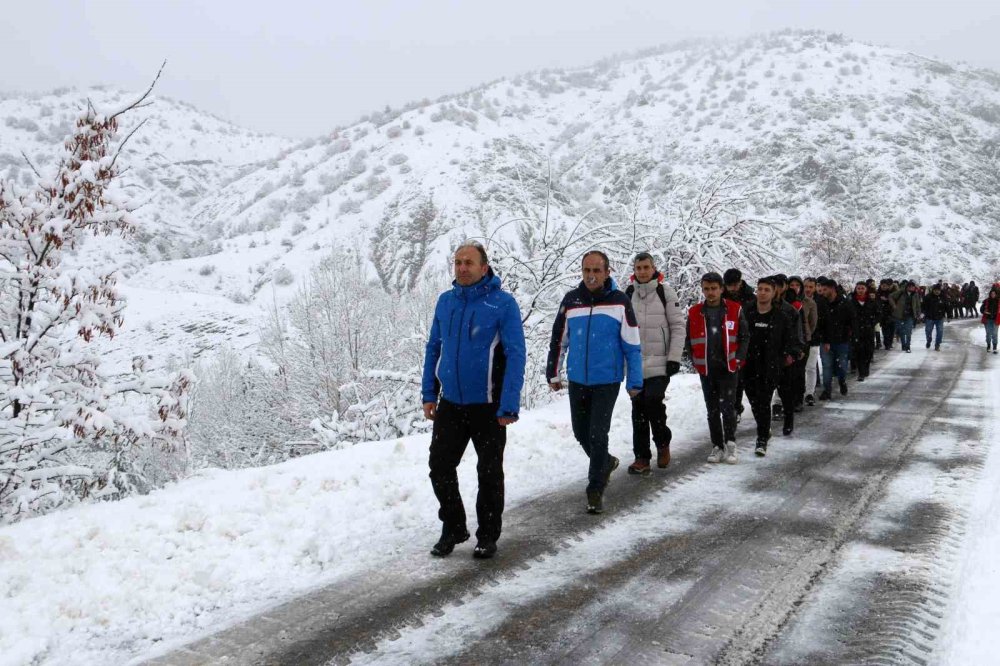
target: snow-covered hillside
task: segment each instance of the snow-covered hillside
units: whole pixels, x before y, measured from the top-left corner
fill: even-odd
[[[669,217],[699,184],[731,173],[752,192],[752,214],[784,223],[781,269],[801,265],[799,230],[829,217],[858,219],[881,238],[882,264],[926,278],[990,277],[1000,258],[996,231],[1000,221],[1000,75],[824,34],[791,32],[728,43],[695,43],[605,60],[591,67],[569,71],[545,70],[491,83],[457,95],[372,114],[353,125],[301,143],[248,132],[183,104],[162,98],[143,112],[148,119],[127,150],[130,192],[146,204],[138,212],[142,230],[137,243],[104,245],[92,259],[122,265],[132,287],[164,293],[166,301],[191,292],[232,301],[250,317],[276,296],[280,302],[333,245],[356,246],[385,287],[404,290],[439,262],[459,236],[491,234],[514,217],[542,217],[551,182],[550,220],[614,220],[628,214]],[[95,90],[0,98],[0,174],[31,180],[20,151],[42,164],[50,159],[86,95],[98,106],[115,106],[129,96],[119,91]]]
[[[552,178],[554,220],[575,219],[595,208],[597,218],[613,219],[638,195],[642,211],[653,215],[685,196],[684,187],[734,172],[754,191],[757,215],[787,222],[786,244],[780,249],[791,267],[799,265],[794,231],[831,216],[857,218],[880,236],[887,263],[927,279],[985,276],[999,263],[1000,247],[990,236],[1000,220],[1000,163],[995,156],[1000,125],[1000,76],[824,34],[790,33],[725,44],[698,44],[605,62],[576,71],[542,71],[494,83],[449,98],[377,114],[272,159],[195,204],[195,224],[223,247],[210,263],[217,270],[199,287],[257,299],[278,272],[301,277],[331,243],[370,245],[374,239],[389,247],[429,241],[431,252],[385,252],[373,267],[387,287],[405,286],[413,274],[425,270],[458,236],[490,232],[514,217],[542,214],[548,178]],[[138,277],[148,284],[200,288],[174,265],[155,265]],[[422,227],[414,221],[429,217],[433,222]]]

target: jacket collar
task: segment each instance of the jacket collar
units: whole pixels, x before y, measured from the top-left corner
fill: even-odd
[[[494,274],[492,268],[488,268],[488,272],[480,281],[468,286],[459,285],[456,280],[452,282],[452,290],[455,296],[464,300],[471,300],[483,297],[491,291],[495,289],[499,289],[501,282],[499,277]]]

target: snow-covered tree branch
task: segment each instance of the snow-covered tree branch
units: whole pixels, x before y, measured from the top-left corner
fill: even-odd
[[[38,186],[26,191],[12,181],[0,182],[0,520],[17,519],[85,496],[117,496],[143,487],[143,471],[133,464],[140,449],[153,446],[174,447],[184,427],[190,375],[183,371],[169,377],[147,372],[141,359],[130,370],[115,377],[101,369],[100,358],[86,345],[100,337],[113,338],[123,324],[124,302],[118,291],[116,273],[71,268],[64,263],[64,253],[92,236],[133,235],[136,224],[114,186],[121,169],[117,161],[123,143],[116,140],[121,115],[145,103],[148,93],[121,110],[102,115],[89,104],[66,143],[64,156],[51,170],[40,169]]]

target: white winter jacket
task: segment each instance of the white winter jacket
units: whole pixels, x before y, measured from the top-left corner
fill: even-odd
[[[640,338],[644,378],[667,375],[666,365],[668,361],[680,362],[683,350],[686,330],[685,317],[675,290],[664,281],[660,273],[656,273],[650,281],[644,284],[636,282],[634,276],[630,280],[628,290],[640,329]],[[659,284],[662,288],[665,304],[660,298],[656,291]]]

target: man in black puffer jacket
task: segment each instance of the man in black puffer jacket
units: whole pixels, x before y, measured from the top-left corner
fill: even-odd
[[[781,306],[782,302],[773,300],[776,291],[774,278],[766,277],[758,280],[756,302],[744,311],[750,337],[745,367],[742,372],[745,386],[757,427],[756,456],[764,456],[770,436],[771,426],[771,396],[777,387],[784,406],[784,435],[792,434],[795,402],[797,398],[790,382],[781,381],[783,371],[793,365],[802,353],[802,344],[798,327],[798,313],[789,307],[790,313]]]

